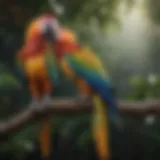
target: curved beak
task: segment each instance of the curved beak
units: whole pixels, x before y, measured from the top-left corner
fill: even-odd
[[[53,44],[57,39],[57,34],[55,30],[49,25],[46,25],[45,32],[44,31],[44,36],[47,40],[48,41]]]

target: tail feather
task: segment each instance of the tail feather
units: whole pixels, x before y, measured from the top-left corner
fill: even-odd
[[[45,120],[44,120],[42,124],[42,127],[40,131],[40,147],[42,155],[43,156],[45,160],[49,160],[50,158],[51,151],[52,147],[51,148],[52,143],[51,138],[51,127],[50,120],[49,118]]]
[[[96,147],[100,160],[108,160],[110,157],[109,137],[109,133],[108,118],[104,105],[100,97],[96,95],[94,95],[93,100],[94,109],[93,110],[93,134],[96,145]]]

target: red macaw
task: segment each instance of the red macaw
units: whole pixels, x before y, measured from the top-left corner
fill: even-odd
[[[32,21],[29,25],[27,31],[25,35],[25,39],[23,47],[18,52],[17,56],[17,60],[19,67],[24,74],[28,80],[28,85],[33,99],[31,105],[36,106],[34,105],[39,105],[48,103],[51,99],[51,93],[53,88],[57,81],[57,67],[52,53],[52,44],[51,43],[56,36],[57,35],[53,35],[54,33],[58,33],[59,27],[59,26],[58,22],[56,18],[50,14],[43,14],[37,18]],[[49,118],[43,121],[42,127],[40,133],[40,144],[42,155],[43,156],[47,159],[49,158],[51,151],[51,127],[49,122]]]

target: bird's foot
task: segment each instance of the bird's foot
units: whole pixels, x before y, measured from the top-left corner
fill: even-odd
[[[52,96],[47,94],[48,95],[46,95],[42,98],[41,105],[42,106],[49,105],[50,104],[52,100]]]

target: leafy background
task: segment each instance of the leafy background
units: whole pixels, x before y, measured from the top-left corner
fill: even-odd
[[[159,98],[160,94],[159,59],[159,26],[160,14],[159,10],[160,4],[158,0],[105,0],[84,0],[80,1],[76,0],[60,0],[54,3],[54,11],[63,23],[76,31],[82,41],[92,47],[99,55],[103,59],[104,63],[109,70],[115,86],[118,98],[137,100],[141,100]],[[43,0],[35,1],[2,0],[0,4],[0,79],[0,118],[5,121],[9,116],[18,111],[29,102],[30,98],[29,92],[26,84],[26,80],[19,75],[16,69],[15,62],[15,54],[18,48],[22,45],[24,32],[27,24],[31,18],[45,11],[52,10],[48,2]],[[159,118],[154,116],[140,117],[133,117],[125,115],[121,115],[124,125],[119,127],[111,123],[112,147],[113,154],[112,159],[126,159],[130,160],[135,159],[140,159],[151,160],[160,158],[159,151],[160,147],[159,143],[160,139]],[[53,159],[77,159],[92,160],[97,159],[92,140],[90,128],[90,115],[56,115],[53,120],[53,144],[54,146],[52,156]],[[35,124],[27,127],[21,132],[11,136],[5,144],[0,144],[0,160],[7,160],[13,159],[17,160],[26,159],[41,159],[40,155],[37,135],[40,124]],[[138,42],[133,39],[124,39],[122,44],[123,36],[118,34],[123,31],[123,24],[119,17],[118,11],[122,4],[125,4],[125,10],[124,15],[127,16],[134,11],[137,3],[141,6],[140,10],[144,12],[147,19],[148,28],[144,28],[146,35],[141,35],[137,38]],[[54,92],[54,96],[73,96],[77,92],[73,85],[62,76],[62,82],[57,87]],[[137,21],[140,24],[144,23],[145,19]],[[133,19],[133,25],[137,23],[136,19]],[[139,42],[143,48],[137,47]],[[116,33],[116,35],[111,36],[110,33]],[[135,31],[130,26],[131,32]],[[142,44],[144,41],[147,45]],[[122,39],[118,39],[120,35]],[[145,37],[147,34],[149,38]]]

